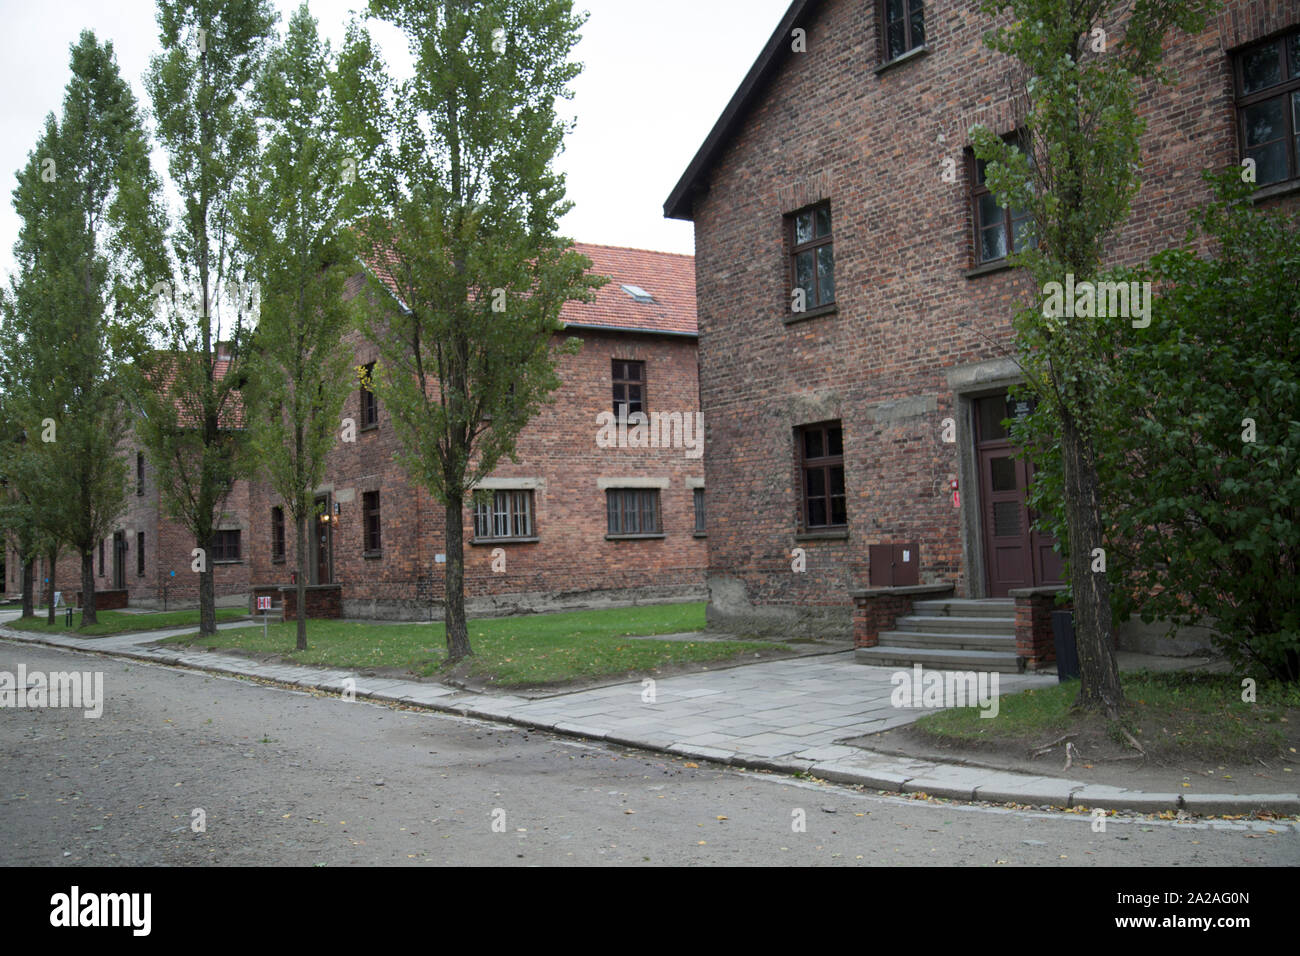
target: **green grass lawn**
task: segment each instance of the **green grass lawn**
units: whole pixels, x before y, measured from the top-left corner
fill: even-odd
[[[1287,752],[1300,719],[1300,686],[1261,681],[1256,690],[1256,702],[1243,702],[1241,678],[1225,674],[1140,671],[1122,674],[1121,682],[1126,699],[1120,722],[1154,758],[1187,758],[1245,759]],[[1124,740],[1118,726],[1101,715],[1082,715],[1072,709],[1080,687],[1076,680],[1049,687],[1032,689],[1001,697],[999,715],[993,719],[980,718],[977,708],[956,708],[927,715],[916,722],[916,729],[931,737],[978,746],[982,743],[1031,746],[1046,743],[1068,732],[1079,731],[1083,737],[1103,735],[1118,745]]]
[[[474,657],[456,671],[459,676],[498,686],[529,686],[593,677],[651,672],[664,666],[727,660],[743,655],[787,647],[766,642],[664,641],[629,639],[631,635],[657,635],[702,630],[705,625],[703,602],[470,620],[469,635]],[[308,650],[295,653],[296,622],[271,623],[264,639],[262,626],[226,630],[202,642],[194,635],[169,638],[167,642],[255,653],[275,654],[295,663],[365,670],[383,669],[422,676],[444,674],[445,630],[442,623],[384,623],[314,620],[308,622]]]
[[[4,626],[23,631],[43,633],[66,633],[81,636],[104,636],[139,631],[157,630],[198,625],[198,609],[161,612],[148,612],[138,613],[109,610],[102,610],[97,613],[98,620],[96,624],[85,627],[78,626],[81,615],[79,610],[74,610],[73,618],[74,624],[71,628],[65,626],[66,613],[64,608],[56,608],[55,626],[48,626],[45,611],[40,612],[37,617],[8,621]],[[216,615],[218,622],[248,616],[248,612],[242,608],[217,608]]]

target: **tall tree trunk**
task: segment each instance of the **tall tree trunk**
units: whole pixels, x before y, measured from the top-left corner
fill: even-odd
[[[53,549],[49,554],[48,588],[47,593],[48,609],[47,624],[51,626],[55,625],[56,615],[56,610],[54,604],[54,598],[56,582],[56,575],[57,549]]]
[[[214,636],[216,631],[214,573],[212,562],[213,550],[212,546],[215,535],[209,535],[208,539],[203,545],[204,561],[199,576],[199,631],[201,636]]]
[[[306,612],[305,608],[307,563],[307,534],[308,518],[304,513],[297,519],[297,556],[298,570],[297,577],[296,650],[307,650],[306,629]]]
[[[35,574],[34,559],[31,555],[23,554],[22,559],[22,608],[21,617],[30,618],[34,617],[34,580]]]
[[[81,553],[81,569],[82,609],[81,622],[82,626],[97,623],[95,584],[93,569],[93,554],[88,550]]]
[[[456,662],[472,654],[468,638],[464,596],[463,504],[463,498],[459,496],[449,496],[446,506],[445,539],[446,554],[445,573],[445,627],[449,662]]]
[[[1094,452],[1071,412],[1063,409],[1061,439],[1065,488],[1065,506],[1070,548],[1070,573],[1074,602],[1075,630],[1081,681],[1078,704],[1089,710],[1104,710],[1114,717],[1123,698],[1113,647],[1113,629],[1109,581],[1104,571],[1093,571],[1096,551],[1104,548],[1099,496],[1099,481]]]

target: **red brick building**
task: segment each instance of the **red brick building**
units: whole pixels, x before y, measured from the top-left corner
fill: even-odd
[[[591,303],[568,303],[562,314],[568,334],[581,339],[581,350],[560,360],[561,389],[518,439],[518,465],[507,460],[480,486],[488,500],[466,514],[466,591],[470,614],[702,599],[705,561],[703,439],[698,400],[694,273],[691,256],[579,244],[596,272],[611,278]],[[323,514],[310,533],[310,602],[322,600],[348,616],[414,618],[442,615],[443,507],[412,486],[396,461],[397,443],[385,409],[373,396],[354,390],[342,413],[356,423],[355,440],[338,442],[317,495]],[[190,569],[193,543],[180,528],[160,515],[158,491],[145,453],[128,447],[135,482],[119,527],[96,555],[97,588],[104,591],[101,608],[128,598],[133,605],[196,603],[198,577]],[[219,604],[244,604],[258,588],[278,601],[296,566],[296,532],[263,482],[236,482],[222,515],[218,554],[213,559]],[[55,586],[70,597],[80,590],[79,561],[70,554],[60,559]],[[358,366],[375,361],[377,352],[359,333],[348,340]],[[21,569],[11,549],[4,582],[10,595],[21,592]],[[348,289],[355,296],[366,284],[359,274]],[[623,405],[622,439],[613,415]],[[37,562],[37,584],[48,576],[43,563]],[[636,412],[648,416],[639,433]]]
[[[1012,307],[1025,298],[1024,278],[1005,266],[1021,220],[988,196],[969,149],[968,130],[977,123],[1011,136],[1024,118],[1008,84],[1010,62],[982,43],[991,22],[966,0],[795,0],[666,203],[666,216],[695,222],[702,409],[708,422],[706,468],[710,494],[709,613],[711,624],[735,629],[849,631],[856,591],[917,583],[957,598],[994,598],[1055,581],[1060,568],[1050,542],[1033,533],[1024,500],[1027,475],[999,422],[1008,415],[1006,390],[1019,376],[1008,356]],[[1200,37],[1172,36],[1165,50],[1179,81],[1145,94],[1144,184],[1115,246],[1115,261],[1134,262],[1182,239],[1193,207],[1208,197],[1201,170],[1256,159],[1261,202],[1295,204],[1300,186],[1300,7],[1292,0],[1230,0]]]

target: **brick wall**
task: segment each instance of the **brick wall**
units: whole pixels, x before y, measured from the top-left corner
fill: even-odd
[[[991,24],[970,3],[943,0],[925,5],[929,53],[879,73],[873,3],[830,0],[807,26],[807,52],[788,57],[719,155],[694,206],[700,341],[700,392],[708,429],[710,619],[720,626],[750,627],[758,611],[771,610],[787,630],[802,620],[845,633],[851,628],[851,591],[868,584],[868,546],[887,541],[919,540],[922,583],[951,582],[960,597],[972,593],[963,558],[961,512],[953,507],[948,485],[959,471],[959,446],[941,441],[942,420],[960,417],[947,374],[952,368],[1005,357],[1010,337],[1009,315],[1025,296],[1024,279],[1009,270],[968,277],[975,255],[964,149],[975,121],[1009,133],[1022,113],[1006,87],[1008,60],[984,48],[981,35]],[[1205,166],[1238,162],[1228,48],[1300,21],[1294,2],[1234,2],[1202,36],[1170,42],[1166,62],[1182,77],[1176,87],[1148,89],[1141,104],[1149,123],[1143,146],[1145,184],[1115,247],[1114,260],[1132,263],[1183,237],[1192,207],[1208,195],[1199,175]],[[830,418],[843,422],[849,534],[846,540],[807,542],[797,539],[799,508],[794,428]],[[786,325],[791,283],[785,216],[823,198],[832,204],[837,313]],[[957,183],[941,181],[945,158],[957,160]],[[806,550],[807,572],[791,571],[794,547]]]
[[[600,448],[597,444],[597,413],[612,409],[612,359],[646,361],[648,411],[699,411],[694,338],[651,334],[574,330],[583,343],[581,351],[560,360],[561,389],[519,436],[517,464],[505,459],[491,477],[531,484],[537,542],[474,545],[472,511],[465,512],[465,590],[471,613],[503,613],[519,609],[594,606],[609,602],[702,598],[707,542],[694,535],[694,492],[689,482],[704,479],[702,457],[688,458],[684,448]],[[434,559],[444,551],[445,509],[424,490],[413,487],[400,462],[400,444],[381,401],[377,428],[360,429],[360,392],[352,390],[341,415],[357,421],[356,442],[339,442],[330,455],[325,479],[318,490],[338,506],[332,530],[333,580],[343,584],[343,611],[349,616],[410,617],[441,616],[444,565]],[[620,478],[657,479],[667,485],[659,491],[663,539],[606,541],[606,497],[600,481]],[[268,486],[257,484],[252,491],[251,575],[253,584],[287,584],[297,565],[296,531],[286,515],[286,562],[271,561],[271,509],[281,501]],[[362,495],[372,490],[380,494],[382,553],[364,553]],[[358,366],[376,360],[377,349],[358,335],[349,339]],[[495,548],[504,549],[505,571],[492,570]]]
[[[131,437],[120,448],[128,463],[128,491],[123,512],[113,530],[124,532],[123,581],[131,606],[162,606],[165,598],[168,607],[198,606],[198,574],[192,570],[194,537],[164,514],[154,467],[145,453],[143,494],[137,494],[136,454],[143,448]],[[237,481],[222,509],[218,527],[241,531],[241,556],[238,561],[214,563],[214,588],[219,604],[240,603],[249,590],[249,482]],[[81,557],[65,548],[58,559],[55,587],[66,594],[81,590]],[[96,591],[114,589],[114,548],[112,531],[103,542],[101,563],[99,546],[92,552]],[[6,563],[6,591],[13,596],[21,594],[21,566],[11,545]],[[41,589],[48,572],[43,561],[38,561],[36,579]],[[144,573],[139,573],[139,532],[144,534]]]

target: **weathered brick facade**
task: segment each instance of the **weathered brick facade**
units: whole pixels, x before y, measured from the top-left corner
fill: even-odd
[[[864,0],[794,3],[757,64],[665,206],[668,215],[695,221],[701,400],[707,423],[710,622],[728,628],[849,632],[855,591],[868,586],[870,545],[919,541],[921,583],[950,583],[959,598],[986,594],[971,402],[1016,382],[1016,368],[1008,359],[1011,312],[1025,298],[1024,277],[1007,269],[976,269],[967,130],[978,122],[1010,135],[1024,115],[1009,91],[1009,60],[986,49],[981,34],[992,25],[967,0],[928,0],[925,48],[882,69],[875,4]],[[1190,209],[1209,196],[1200,175],[1207,166],[1239,163],[1231,50],[1300,23],[1300,8],[1291,0],[1237,0],[1199,36],[1170,38],[1166,61],[1180,80],[1145,92],[1144,185],[1113,249],[1116,262],[1136,262],[1183,238]],[[827,420],[843,424],[847,531],[818,538],[800,536],[801,498],[794,429]],[[789,216],[824,199],[832,211],[836,292],[833,312],[792,321]],[[1295,204],[1295,179],[1270,190],[1272,203]],[[806,29],[806,52],[792,52],[793,28]],[[795,548],[806,551],[806,572],[793,571]],[[943,421],[956,423],[956,443],[943,441]],[[954,507],[950,482],[960,480],[961,507]],[[956,182],[945,182],[942,174],[955,166]]]
[[[703,485],[702,448],[599,448],[597,415],[612,408],[612,361],[644,361],[648,412],[698,413],[693,277],[689,257],[580,245],[596,272],[613,277],[591,304],[569,304],[563,313],[568,333],[581,339],[582,351],[559,360],[560,390],[519,436],[517,465],[506,459],[483,487],[532,491],[536,541],[475,543],[472,511],[465,514],[465,588],[469,613],[485,614],[642,601],[701,599],[706,542],[694,533],[694,488]],[[409,481],[398,459],[398,440],[381,401],[377,426],[363,429],[360,391],[350,393],[342,415],[359,423],[355,442],[338,442],[318,494],[330,496],[332,579],[343,585],[342,604],[346,617],[441,618],[445,516],[443,506]],[[663,537],[608,541],[605,487],[655,485],[659,490]],[[268,487],[256,487],[251,511],[257,530],[251,568],[253,584],[288,583],[296,563],[296,533],[286,520],[286,562],[271,562],[271,510],[279,501]],[[379,492],[382,549],[378,555],[365,553],[363,503],[365,492]],[[358,366],[374,361],[378,350],[358,334],[349,340]],[[635,302],[621,285],[638,285],[657,299],[655,304]],[[362,283],[354,280],[349,292],[358,294]]]
[[[192,570],[192,552],[195,546],[192,536],[162,512],[154,468],[145,454],[143,483],[137,480],[137,456],[144,449],[129,438],[121,448],[129,466],[127,505],[114,530],[122,535],[121,573],[119,581],[114,569],[114,535],[109,535],[93,553],[96,591],[126,590],[130,605],[148,607],[181,607],[198,605],[198,574]],[[249,584],[247,559],[241,555],[240,561],[214,562],[214,588],[219,606],[242,604]],[[241,547],[246,549],[249,535],[249,482],[235,482],[217,527],[241,532]],[[81,567],[79,555],[66,550],[59,555],[54,583],[66,603],[81,592]],[[5,592],[11,596],[21,595],[22,574],[17,551],[9,544],[5,566]],[[35,577],[42,600],[48,578],[47,562],[42,558],[35,564]],[[139,560],[140,533],[144,535],[143,574]],[[101,609],[109,606],[96,602]]]
[[[582,340],[581,352],[560,359],[561,389],[519,436],[517,465],[506,459],[483,486],[532,491],[536,540],[475,543],[472,510],[465,513],[466,595],[470,614],[696,599],[704,596],[705,538],[695,532],[695,489],[704,487],[703,436],[692,432],[696,447],[599,447],[597,414],[612,411],[612,361],[644,361],[647,413],[680,413],[694,424],[699,410],[696,346],[694,275],[690,256],[580,244],[596,272],[612,277],[593,303],[569,303],[562,314],[569,334]],[[331,453],[318,496],[327,500],[330,515],[324,578],[342,589],[329,595],[321,613],[354,617],[415,618],[441,617],[445,566],[435,559],[444,552],[444,507],[411,483],[400,465],[398,440],[381,401],[376,426],[363,427],[359,390],[350,392],[341,415],[356,422],[355,442],[339,441]],[[198,576],[190,570],[193,542],[172,522],[160,518],[153,468],[146,465],[144,496],[135,495],[135,447],[128,448],[132,488],[120,527],[125,532],[124,581],[132,604],[162,604],[164,583],[169,606],[197,604]],[[252,605],[254,593],[274,594],[277,611],[296,566],[296,531],[286,514],[284,560],[272,559],[272,508],[281,503],[264,481],[235,483],[220,527],[241,530],[240,560],[215,566],[218,603]],[[658,488],[662,535],[632,539],[607,537],[606,488]],[[379,492],[381,549],[376,553],[365,552],[363,495]],[[68,595],[80,590],[80,570],[74,555],[59,560],[57,587]],[[357,366],[376,360],[377,349],[356,332],[348,338]],[[97,588],[113,587],[113,540],[106,541],[103,574],[96,555]],[[8,592],[20,593],[21,569],[11,551],[6,572]],[[145,532],[146,574],[136,574],[136,532]],[[639,303],[622,285],[643,288],[655,301]],[[349,284],[349,295],[361,294],[366,282],[360,275]],[[321,580],[320,570],[311,569],[308,584]],[[502,551],[505,570],[492,570]]]

